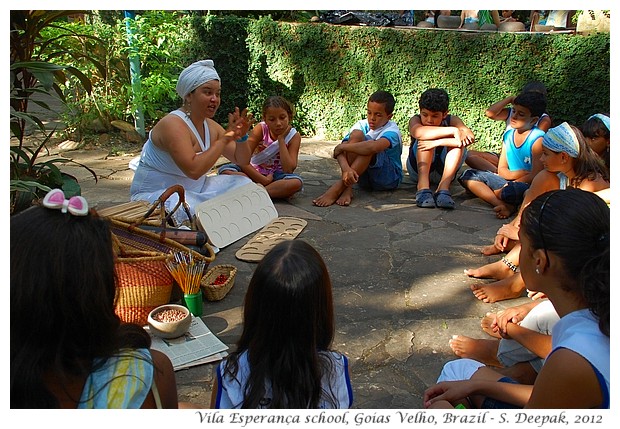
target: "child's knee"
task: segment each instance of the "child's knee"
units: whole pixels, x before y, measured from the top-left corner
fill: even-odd
[[[366,139],[366,135],[360,130],[354,130],[350,133],[349,137],[348,142],[352,143],[353,142],[358,142],[365,141]]]
[[[467,188],[468,182],[474,180],[476,180],[475,171],[472,169],[468,169],[461,173],[461,174],[457,179],[460,184],[464,187]]]

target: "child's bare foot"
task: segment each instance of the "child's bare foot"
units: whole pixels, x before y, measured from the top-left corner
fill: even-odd
[[[351,187],[347,187],[336,201],[337,204],[341,206],[349,206],[352,200],[353,196],[353,190]]]
[[[520,275],[516,274],[507,278],[488,284],[476,284],[469,286],[476,298],[486,303],[492,303],[503,300],[512,299],[520,297],[525,289],[525,286]]]
[[[460,335],[453,335],[449,342],[450,347],[456,355],[462,358],[468,358],[476,360],[487,365],[502,367],[502,366],[497,359],[497,353],[499,345],[499,340],[476,339]]]
[[[501,335],[493,330],[492,325],[494,322],[497,316],[497,314],[489,312],[486,316],[481,319],[481,326],[482,330],[490,336],[495,337],[493,338],[501,339]],[[500,311],[498,314],[501,313]]]
[[[505,219],[507,218],[515,212],[515,207],[511,205],[507,204],[504,203],[494,207],[494,212],[496,213],[496,217],[500,219]]]
[[[481,253],[486,256],[489,256],[502,253],[503,252],[494,245],[496,244],[492,244],[482,248]]]
[[[505,278],[514,273],[502,260],[501,260],[485,265],[477,269],[468,269],[464,270],[465,274],[471,277],[480,278],[490,278],[500,280]]]
[[[341,181],[339,181],[334,184],[323,194],[311,202],[316,206],[323,207],[333,205],[343,192],[345,187],[344,183]]]

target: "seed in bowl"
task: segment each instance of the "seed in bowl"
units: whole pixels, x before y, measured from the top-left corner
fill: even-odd
[[[167,309],[159,312],[153,315],[153,319],[160,322],[165,323],[177,322],[181,320],[185,317],[185,313],[179,310],[175,309]]]

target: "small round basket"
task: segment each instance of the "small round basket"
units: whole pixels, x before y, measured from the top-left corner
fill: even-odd
[[[224,298],[233,286],[234,284],[237,268],[232,265],[216,265],[210,269],[203,277],[201,281],[201,286],[204,295],[208,301],[218,301]],[[214,284],[220,275],[223,275],[227,277],[224,283]]]

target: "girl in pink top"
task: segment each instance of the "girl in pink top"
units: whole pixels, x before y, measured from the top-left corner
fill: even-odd
[[[303,181],[299,175],[294,173],[298,163],[298,155],[301,143],[301,135],[290,124],[294,114],[292,105],[287,100],[280,96],[271,96],[265,101],[262,111],[262,122],[256,125],[249,134],[247,139],[249,148],[253,153],[250,163],[245,165],[231,164],[226,164],[219,169],[218,174],[233,174],[247,176],[255,182],[264,186],[272,199],[289,198],[302,189]]]

